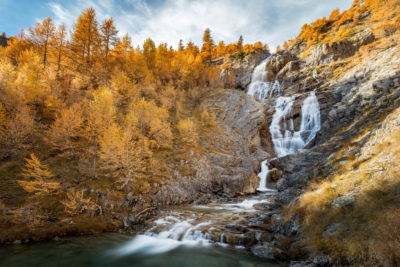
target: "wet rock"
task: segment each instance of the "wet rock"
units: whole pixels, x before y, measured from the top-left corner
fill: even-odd
[[[270,224],[272,215],[270,216],[267,214],[263,214],[259,215],[253,216],[248,219],[248,227],[255,228],[266,229],[267,225]]]
[[[225,228],[235,232],[238,232],[243,233],[248,232],[248,229],[240,225],[233,225],[227,224],[229,225],[225,225]]]
[[[258,245],[251,248],[251,252],[255,255],[261,258],[270,260],[274,260],[275,258],[272,248],[271,248],[267,246]]]
[[[224,239],[227,244],[236,245],[244,245],[245,243],[246,238],[245,237],[241,232],[241,234],[229,232],[224,232]]]
[[[265,203],[258,203],[253,206],[254,209],[259,210],[270,211],[278,209],[282,206],[275,202],[267,202]]]

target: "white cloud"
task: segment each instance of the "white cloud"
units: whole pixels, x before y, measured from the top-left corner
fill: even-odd
[[[299,33],[301,26],[323,16],[328,16],[333,9],[337,7],[344,9],[350,8],[352,0],[338,0],[334,1],[326,0],[237,0],[168,0],[162,1],[126,0],[122,1],[112,0],[73,0],[73,2],[60,4],[52,2],[49,6],[55,17],[56,22],[65,22],[70,29],[77,17],[83,9],[92,6],[96,11],[100,22],[111,15],[115,20],[121,34],[129,33],[135,45],[142,44],[147,37],[151,37],[156,43],[165,42],[176,47],[179,39],[183,39],[185,43],[191,40],[200,46],[203,32],[209,26],[215,41],[235,42],[242,34],[246,42],[252,43],[256,41],[267,42],[272,48],[286,40],[294,37]]]

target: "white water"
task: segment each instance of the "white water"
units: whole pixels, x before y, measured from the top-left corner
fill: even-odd
[[[295,131],[293,116],[293,110],[295,103],[295,97],[283,97],[283,89],[277,80],[273,83],[265,81],[267,77],[266,66],[270,56],[254,69],[251,83],[248,88],[247,94],[253,95],[257,98],[262,99],[276,95],[281,97],[276,98],[275,107],[275,111],[269,128],[275,152],[278,157],[282,157],[291,154],[295,154],[298,149],[302,149],[314,138],[321,128],[320,111],[318,100],[314,92],[311,92],[303,102],[301,108],[301,116],[300,129]],[[258,175],[260,178],[260,183],[257,190],[262,192],[271,190],[267,186],[267,182],[269,171],[266,160],[261,163],[261,171]],[[318,79],[316,71],[313,74],[314,79]]]
[[[258,189],[257,187],[257,191],[262,192],[276,191],[273,189],[271,189],[267,187],[267,183],[269,171],[269,169],[267,164],[267,160],[266,160],[261,163],[261,170],[258,176],[260,179],[260,183]]]
[[[252,95],[259,99],[265,99],[272,96],[277,95],[281,95],[283,92],[283,88],[280,84],[278,80],[276,80],[273,82],[266,82],[267,76],[266,65],[268,61],[271,57],[269,57],[266,59],[254,69],[250,85],[248,87],[247,94]]]
[[[129,242],[114,252],[118,256],[124,256],[129,254],[138,253],[148,254],[148,255],[164,253],[175,249],[181,246],[206,246],[210,245],[209,235],[207,233],[203,233],[199,228],[209,225],[211,222],[204,222],[196,224],[193,224],[193,219],[181,221],[177,218],[168,215],[166,218],[155,221],[156,224],[171,224],[169,228],[163,231],[158,234],[152,233],[153,228],[143,235],[138,235]],[[174,223],[170,222],[174,220]]]
[[[311,92],[307,98],[303,102],[301,108],[301,117],[300,128],[297,132],[294,128],[293,117],[294,97],[279,97],[276,101],[275,110],[270,127],[270,131],[274,147],[275,152],[278,157],[282,157],[291,154],[295,154],[297,150],[305,147],[317,134],[321,127],[319,103],[317,98],[314,92]]]

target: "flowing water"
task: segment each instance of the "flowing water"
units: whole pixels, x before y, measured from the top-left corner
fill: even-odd
[[[252,266],[256,267],[260,266],[269,266],[273,267],[279,265],[260,259],[243,249],[237,249],[230,247],[224,247],[215,245],[205,246],[179,246],[172,250],[150,254],[146,253],[146,250],[134,253],[117,254],[116,251],[130,243],[131,237],[127,235],[119,234],[104,234],[97,236],[64,238],[57,241],[52,241],[28,245],[15,245],[0,247],[0,266],[9,267],[40,267],[52,266],[63,267],[74,267],[87,266],[100,267],[104,266],[123,267],[127,266],[134,267],[136,266],[141,267],[152,266],[181,267],[186,266],[201,267],[206,266],[213,267]]]
[[[267,203],[269,197],[275,192],[268,192],[244,198],[219,200],[215,200],[205,205],[188,205],[173,207],[167,210],[161,210],[159,216],[148,223],[151,227],[144,233],[133,237],[128,235],[118,234],[103,234],[98,236],[62,238],[57,241],[52,241],[35,244],[12,245],[0,247],[0,266],[161,266],[216,266],[280,266],[279,264],[261,259],[253,255],[241,246],[231,246],[225,243],[227,231],[226,225],[231,224],[246,227],[245,218],[263,213],[263,211],[257,209],[256,204]]]
[[[252,95],[259,99],[265,99],[274,96],[280,96],[283,92],[283,88],[277,79],[273,82],[267,82],[267,74],[266,67],[268,62],[271,57],[269,57],[266,59],[254,69],[252,76],[251,83],[248,88],[247,94]]]
[[[252,76],[252,80],[246,93],[259,99],[263,99],[278,95],[275,101],[275,111],[269,128],[275,152],[278,157],[283,157],[290,154],[295,154],[298,149],[302,149],[314,138],[321,128],[320,111],[318,100],[314,92],[310,92],[303,102],[301,108],[301,116],[300,127],[297,131],[294,126],[293,111],[295,104],[295,96],[284,96],[283,86],[280,85],[279,80],[272,83],[265,82],[267,72],[265,71],[267,64],[271,57],[271,55],[255,68]],[[263,162],[261,167],[264,172],[268,174],[268,168],[266,162]],[[265,187],[260,185],[260,192]],[[262,184],[265,185],[263,178],[261,177]]]

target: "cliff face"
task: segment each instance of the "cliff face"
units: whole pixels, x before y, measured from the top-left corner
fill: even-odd
[[[397,139],[400,129],[397,117],[400,100],[400,71],[398,63],[400,59],[400,36],[396,29],[382,33],[379,29],[386,22],[371,18],[371,1],[356,1],[351,10],[357,18],[357,23],[347,22],[348,35],[338,40],[308,46],[304,40],[297,40],[286,50],[271,56],[265,66],[265,82],[278,81],[282,86],[286,96],[293,96],[298,104],[313,90],[319,100],[322,128],[312,142],[295,154],[275,159],[269,128],[275,109],[276,96],[254,100],[262,105],[266,122],[258,130],[259,141],[258,150],[265,151],[264,158],[269,160],[268,164],[270,169],[269,186],[277,188],[278,193],[272,202],[278,207],[283,207],[286,220],[280,215],[271,216],[271,223],[275,228],[265,231],[274,233],[274,241],[263,241],[266,248],[275,247],[279,257],[301,260],[308,254],[327,254],[322,259],[327,262],[342,264],[361,262],[368,265],[379,264],[397,265],[400,256],[396,249],[396,235],[381,232],[397,232],[397,226],[390,223],[384,231],[379,224],[398,218],[393,209],[400,204],[395,196],[398,191],[398,168],[394,165],[398,158]],[[238,70],[245,75],[255,68],[247,64],[254,59],[235,63],[220,72],[222,76]],[[295,127],[299,127],[300,105],[295,103],[293,118]],[[398,23],[399,3],[391,2],[394,11],[391,18]],[[240,76],[234,84],[246,84],[248,80]],[[325,35],[339,31],[340,27],[332,27]],[[383,235],[388,244],[379,243]],[[368,255],[360,256],[362,250],[369,251]],[[282,243],[285,238],[290,240],[290,245]],[[367,206],[369,201],[381,204]],[[252,96],[242,95],[254,101]]]

